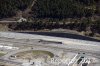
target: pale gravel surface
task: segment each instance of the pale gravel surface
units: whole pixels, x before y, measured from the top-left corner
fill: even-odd
[[[0,32],[0,37],[1,37],[0,41],[9,42],[14,43],[12,44],[17,44],[17,42],[20,46],[20,44],[24,44],[28,45],[26,44],[33,45],[31,44],[36,45],[39,47],[40,45],[40,50],[42,46],[45,47],[47,47],[47,48],[44,48],[44,50],[50,50],[50,48],[48,49],[49,46],[50,47],[55,48],[54,47],[56,48],[54,49],[58,48],[62,48],[60,49],[67,50],[68,49],[73,52],[81,52],[81,51],[93,56],[96,57],[100,59],[100,42],[87,41],[81,40],[72,39],[66,38],[53,37],[49,36],[36,35],[32,34],[34,35],[26,34],[17,33],[7,32]],[[31,41],[34,39],[36,40],[39,39],[37,40],[41,39],[47,41],[56,41],[64,43],[62,44],[46,44],[38,43],[40,44],[35,44],[36,41]],[[9,53],[3,57],[5,57],[6,60],[6,57],[10,56],[8,55],[16,54],[12,52],[10,53]],[[19,41],[17,41],[21,39],[29,39],[31,40],[27,40],[25,41],[26,40]],[[27,48],[27,49],[20,50],[20,51],[31,50]],[[55,53],[55,54],[58,54],[56,53],[55,52],[56,52],[57,51],[50,51]],[[39,49],[37,47],[33,49]],[[5,39],[6,37],[6,41]],[[18,51],[19,53],[19,49]],[[9,38],[11,39],[8,39]]]

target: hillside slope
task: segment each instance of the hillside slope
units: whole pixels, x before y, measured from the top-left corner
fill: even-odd
[[[55,29],[60,29],[58,28],[65,29],[75,30],[81,32],[82,32],[82,31],[89,35],[94,35],[94,33],[99,33],[100,35],[100,18],[99,20],[100,16],[100,0],[0,0],[0,19],[7,18],[11,17],[9,18],[13,19],[12,17],[17,15],[18,14],[19,14],[18,17],[23,17],[23,16],[29,20],[31,18],[30,22],[15,23],[15,24],[13,23],[8,25],[8,29],[9,28],[12,30],[39,30],[50,29],[48,30]]]
[[[32,10],[33,14],[32,12],[33,15],[31,16],[38,18],[79,18],[86,17],[90,17],[94,15],[100,15],[100,6],[99,8],[100,4],[100,0],[37,0],[37,1],[33,7]]]
[[[34,1],[32,0],[0,0],[0,16],[1,20],[3,18],[8,18],[16,15],[19,10],[22,11],[23,11]]]
[[[25,12],[24,13],[24,15],[29,13],[30,12],[32,17],[43,18],[74,18],[79,17],[77,18],[85,17],[89,17],[95,15],[100,15],[100,0],[0,0],[0,18],[9,18],[7,17],[15,16],[18,12],[19,11]],[[32,12],[31,10],[32,8]]]

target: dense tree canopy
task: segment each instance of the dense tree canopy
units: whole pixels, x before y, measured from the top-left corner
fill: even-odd
[[[27,8],[29,4],[32,4],[30,3],[34,0],[0,0],[0,18],[8,17],[13,16],[16,14],[17,10],[23,10]]]
[[[97,4],[98,0],[37,0],[36,4],[33,6],[32,10],[35,17],[44,18],[46,17],[49,18],[47,17],[52,18],[65,18],[70,17],[68,18],[72,17],[70,18],[77,17],[88,17],[94,15],[96,11],[95,6],[96,8],[96,2]]]
[[[100,0],[37,0],[35,4],[32,9],[32,15],[33,17],[46,18],[71,18],[82,17],[86,16],[85,17],[91,16],[95,14],[100,14],[100,10],[99,6]],[[22,10],[22,11],[26,9],[30,4],[31,6],[31,4],[33,0],[0,0],[0,18],[3,18],[13,16],[16,14],[17,10]]]

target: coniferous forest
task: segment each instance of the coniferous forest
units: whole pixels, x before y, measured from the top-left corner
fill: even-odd
[[[20,10],[24,10],[28,7],[29,3],[30,5],[33,0],[0,0],[0,18],[7,18],[8,17],[15,16],[17,11]]]
[[[32,12],[31,13],[33,17],[44,18],[72,18],[79,17],[77,18],[85,17],[89,17],[96,14],[96,15],[100,15],[100,0],[37,0],[35,4],[32,8]],[[0,18],[9,17],[14,16],[16,13],[16,11],[21,10],[23,11],[24,10],[31,4],[33,0],[0,0]]]
[[[40,18],[73,18],[77,17],[75,18],[87,17],[94,16],[92,15],[98,14],[99,16],[100,13],[99,8],[100,8],[98,4],[99,3],[100,5],[99,0],[38,0],[32,9],[33,12],[34,10],[34,16]]]

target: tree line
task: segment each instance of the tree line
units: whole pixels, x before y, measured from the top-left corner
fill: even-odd
[[[99,19],[95,21],[91,21],[91,19],[89,18],[85,18],[80,21],[78,20],[74,20],[74,22],[66,23],[68,22],[62,22],[62,23],[57,21],[53,22],[54,21],[47,22],[41,21],[43,20],[32,22],[22,22],[18,23],[20,22],[9,24],[9,28],[13,30],[36,30],[34,31],[40,30],[49,29],[49,30],[62,28],[63,29],[67,29],[81,31],[79,32],[83,31],[87,32],[85,31],[92,31],[90,32],[94,34],[95,33],[99,33],[100,35],[100,19]]]

